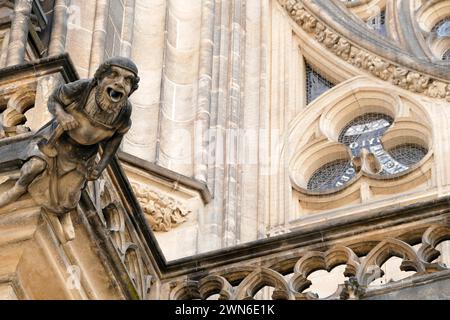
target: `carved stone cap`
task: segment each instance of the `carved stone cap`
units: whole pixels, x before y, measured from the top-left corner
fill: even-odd
[[[153,231],[159,231],[166,232],[177,226],[178,226],[187,220],[186,216],[192,212],[187,209],[178,201],[159,192],[152,190],[148,187],[134,183],[133,182],[132,187],[140,204]]]

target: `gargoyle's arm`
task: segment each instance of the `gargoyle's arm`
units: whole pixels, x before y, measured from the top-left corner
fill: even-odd
[[[61,104],[57,99],[55,95],[51,95],[48,100],[48,109],[51,114],[57,118],[62,115],[66,114],[65,110],[64,112],[64,108]]]
[[[48,109],[50,113],[54,116],[65,131],[69,130],[74,129],[79,125],[77,121],[73,118],[73,116],[66,112],[65,109],[71,102],[73,100],[73,96],[78,92],[79,85],[76,83],[72,83],[70,84],[61,86],[53,92],[50,96],[48,100]]]
[[[97,169],[98,173],[100,175],[110,162],[118,149],[123,138],[123,134],[116,133],[116,134],[103,145],[103,152],[100,160],[97,165]]]

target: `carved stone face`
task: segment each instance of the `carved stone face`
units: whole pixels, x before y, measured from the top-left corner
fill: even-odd
[[[133,80],[135,76],[131,71],[118,67],[112,65],[110,72],[105,74],[103,78],[99,81],[96,97],[97,103],[101,109],[109,113],[117,111],[125,105],[133,86]]]

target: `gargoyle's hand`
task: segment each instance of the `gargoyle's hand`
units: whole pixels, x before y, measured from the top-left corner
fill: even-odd
[[[66,131],[74,129],[78,127],[79,125],[78,121],[71,115],[67,113],[63,113],[65,114],[59,114],[57,118],[58,122],[61,124],[62,128]]]
[[[88,170],[88,172],[86,178],[89,181],[93,181],[99,179],[99,178],[101,174],[101,170],[96,166],[93,167]]]

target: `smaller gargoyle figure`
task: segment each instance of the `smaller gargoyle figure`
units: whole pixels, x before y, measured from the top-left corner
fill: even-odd
[[[88,181],[97,180],[113,158],[125,133],[130,129],[132,105],[127,98],[138,88],[139,79],[137,66],[130,60],[122,57],[113,57],[101,64],[92,79],[85,79],[62,85],[53,92],[48,101],[48,108],[54,118],[37,132],[28,147],[19,178],[13,188],[0,195],[0,208],[15,201],[28,191],[35,202],[46,210],[56,233],[62,242],[72,240],[75,234],[70,213],[76,210],[83,190]],[[100,160],[96,163],[96,158],[100,154]]]

